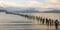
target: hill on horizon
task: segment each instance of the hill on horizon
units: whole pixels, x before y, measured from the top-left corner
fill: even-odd
[[[60,10],[57,10],[53,9],[55,10],[44,11],[42,12],[56,12],[54,13],[59,12],[60,12]]]
[[[33,8],[29,8],[31,9],[27,9],[16,11],[15,12],[27,13],[39,12],[40,11],[38,11]]]
[[[0,9],[0,12],[6,12],[6,10]]]

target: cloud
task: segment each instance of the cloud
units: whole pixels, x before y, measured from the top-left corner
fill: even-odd
[[[50,2],[55,3],[59,3],[60,1],[60,0],[49,0]]]
[[[47,0],[44,2],[39,2],[36,0],[19,0],[20,1],[19,3],[18,0],[17,0],[16,1],[18,2],[14,2],[15,1],[11,2],[12,0],[9,1],[7,0],[6,1],[4,0],[5,1],[1,0],[0,3],[0,7],[28,7],[32,8],[30,7],[38,8],[36,7],[41,8],[59,8],[60,6],[60,0]]]
[[[45,0],[45,7],[52,8],[60,8],[60,0]]]
[[[0,1],[0,7],[6,7],[15,6],[18,5],[12,2],[4,1]]]
[[[22,3],[18,4],[15,2],[4,1],[0,1],[0,7],[12,7],[10,6],[15,7],[38,7],[44,3],[40,2],[39,2],[35,0],[28,0],[30,1],[25,1]]]

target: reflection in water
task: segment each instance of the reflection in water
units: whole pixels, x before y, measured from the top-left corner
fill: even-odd
[[[60,27],[58,26],[58,29],[55,28],[55,26],[53,25],[50,26],[50,25],[46,25],[46,24],[39,24],[40,22],[36,21],[36,19],[31,19],[31,18],[29,19],[29,18],[26,18],[21,16],[17,16],[17,15],[4,14],[4,13],[0,13],[0,21],[2,21],[2,22],[0,22],[0,30],[60,30]],[[37,14],[28,14],[28,15],[33,15],[36,16],[37,15],[37,16],[42,16],[42,17],[44,16],[44,17],[47,17],[47,16],[41,14],[38,15],[38,13]],[[51,16],[53,16],[54,15],[56,17],[55,14],[51,14],[51,16],[48,14],[50,16],[50,18],[52,18]],[[58,16],[59,17],[59,16]],[[54,19],[54,18],[53,18]]]
[[[55,30],[54,26],[50,27],[50,26],[43,25],[31,24],[4,24],[0,25],[0,27],[4,30],[26,30],[24,29],[29,30],[53,30],[54,29]]]

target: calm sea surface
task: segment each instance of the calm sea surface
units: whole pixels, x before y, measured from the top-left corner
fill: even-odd
[[[21,16],[10,14],[6,14],[1,12],[0,15],[0,30],[56,30],[55,27],[56,26],[50,26],[44,25],[40,25],[37,21],[33,21],[33,19],[26,18]],[[60,13],[19,13],[21,14],[25,14],[35,16],[39,16],[45,18],[43,17],[47,18],[50,18],[54,20],[57,19],[60,21]],[[60,30],[60,26],[59,25],[58,30]]]

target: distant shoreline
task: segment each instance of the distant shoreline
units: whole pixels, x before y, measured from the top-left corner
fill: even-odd
[[[60,12],[38,12],[41,13],[60,13]]]
[[[22,13],[60,13],[60,12],[19,12]]]

